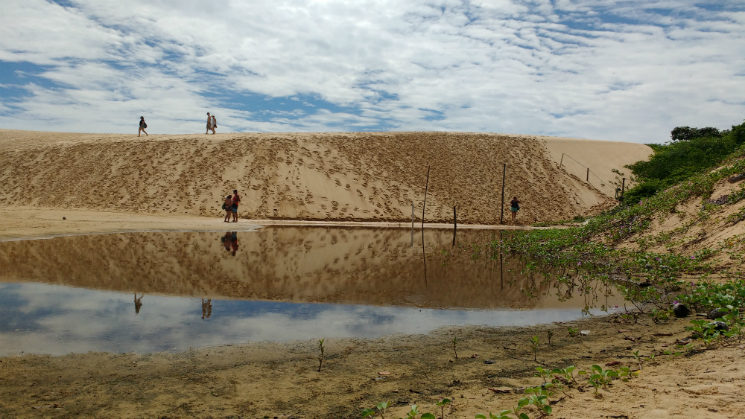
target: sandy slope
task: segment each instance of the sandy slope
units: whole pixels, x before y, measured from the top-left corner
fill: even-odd
[[[499,220],[503,162],[507,164],[505,197],[518,196],[523,203],[519,218],[522,223],[565,219],[590,214],[613,203],[608,196],[608,181],[586,183],[557,165],[552,141],[530,137],[457,133],[240,134],[148,136],[51,133],[0,130],[0,207],[20,206],[87,209],[136,213],[219,216],[222,196],[237,188],[243,193],[241,216],[249,218],[404,221],[411,219],[413,202],[415,217],[420,219],[428,165],[430,174],[425,217],[427,221],[451,221],[455,205],[460,223],[496,224]],[[614,143],[617,149],[631,151],[616,154],[599,151],[606,158],[603,167],[596,170],[606,179],[611,179],[610,167],[618,169],[642,157],[639,145]],[[561,140],[568,147],[576,141],[581,141],[583,150],[606,149],[600,141]],[[572,151],[579,159],[585,155]]]
[[[621,142],[605,141],[600,142],[596,141],[553,137],[539,137],[545,144],[551,158],[567,172],[575,176],[581,181],[587,181],[589,168],[589,182],[608,196],[615,196],[615,187],[622,186],[622,179],[626,177],[627,188],[631,182],[631,170],[621,167],[629,163],[648,159],[652,152],[651,147],[641,144],[634,144]]]

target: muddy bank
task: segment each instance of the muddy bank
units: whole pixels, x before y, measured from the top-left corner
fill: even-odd
[[[530,328],[483,328],[445,329],[429,335],[395,336],[373,340],[326,340],[323,366],[319,373],[317,340],[288,344],[253,344],[211,348],[175,354],[156,353],[147,355],[92,353],[56,357],[27,355],[0,359],[0,413],[5,416],[219,416],[238,415],[246,417],[358,417],[362,409],[390,400],[392,417],[404,416],[410,404],[418,404],[421,411],[435,412],[435,402],[446,397],[454,401],[444,412],[450,417],[472,417],[477,414],[515,407],[522,388],[542,382],[534,374],[536,366],[589,368],[593,364],[618,363],[638,368],[633,351],[656,356],[643,362],[641,375],[627,383],[616,381],[597,398],[586,384],[582,392],[570,389],[554,407],[555,417],[606,417],[611,414],[638,417],[682,416],[737,417],[745,413],[745,408],[735,402],[743,385],[741,347],[704,352],[691,356],[662,354],[666,350],[677,351],[673,342],[686,336],[687,319],[653,327],[643,316],[636,325],[615,316],[578,322]],[[532,336],[539,336],[540,345],[535,357],[530,342]],[[588,336],[570,336],[568,328],[590,331]],[[547,331],[554,332],[549,347]]]

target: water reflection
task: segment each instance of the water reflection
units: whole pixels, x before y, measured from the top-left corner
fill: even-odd
[[[140,311],[142,306],[142,299],[144,296],[144,294],[142,294],[138,299],[137,295],[137,291],[136,293],[135,291],[134,296],[135,314],[139,314]]]
[[[237,231],[231,232],[226,232],[220,239],[226,251],[230,253],[233,256],[235,256],[238,249],[238,242]]]
[[[132,313],[132,294],[32,283],[0,283],[0,315],[4,320],[0,325],[0,356],[27,353],[59,354],[94,351],[150,353],[160,351],[181,351],[197,347],[261,341],[289,341],[339,337],[377,337],[398,334],[427,333],[440,327],[456,325],[519,326],[578,319],[584,315],[581,308],[561,308],[534,310],[449,310],[355,305],[294,303],[263,301],[202,299],[198,298],[148,295],[147,307],[138,314]]]
[[[577,307],[585,304],[585,295],[574,293],[570,299],[558,299],[553,284],[522,273],[523,263],[517,258],[505,256],[495,261],[488,252],[487,243],[500,237],[497,231],[460,231],[457,246],[452,246],[451,231],[423,231],[419,237],[422,246],[410,247],[408,231],[392,229],[354,229],[281,227],[240,233],[240,250],[238,233],[140,233],[63,237],[45,240],[0,242],[0,281],[26,281],[119,291],[199,297],[253,299],[280,301],[410,306],[436,308],[522,308]]]
[[[607,285],[573,281],[555,282],[542,275],[523,273],[521,260],[505,255],[492,258],[487,244],[506,232],[459,230],[457,244],[452,245],[454,231],[427,231],[420,234],[421,246],[412,246],[413,234],[403,230],[311,228],[283,227],[240,233],[240,252],[237,233],[141,233],[64,237],[47,240],[0,242],[0,315],[5,321],[0,327],[0,355],[27,352],[55,354],[86,351],[147,352],[262,340],[282,341],[326,337],[374,337],[397,333],[424,333],[446,325],[525,325],[576,319],[587,314],[595,307],[603,309],[621,302]],[[147,293],[147,307],[142,308]]]

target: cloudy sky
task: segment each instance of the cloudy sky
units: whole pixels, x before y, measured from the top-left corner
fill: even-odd
[[[0,128],[87,132],[136,133],[139,115],[145,115],[151,133],[201,133],[207,111],[217,114],[219,131],[470,131],[548,135],[642,142],[665,142],[672,127],[683,125],[728,128],[745,120],[745,3],[741,0],[637,0],[630,1],[594,0],[313,0],[198,1],[180,0],[73,0],[69,1],[3,0],[0,18]]]

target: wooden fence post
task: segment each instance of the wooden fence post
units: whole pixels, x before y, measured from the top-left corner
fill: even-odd
[[[453,239],[452,246],[455,246],[456,238],[457,223],[457,219],[456,206],[454,206],[453,209],[454,216],[454,220]]]
[[[428,183],[430,171],[430,166],[428,163],[427,170],[427,174],[425,187],[425,191],[423,205],[422,216],[422,220],[421,224],[423,229],[425,216],[426,200],[428,187]]]
[[[503,177],[501,195],[500,219],[500,224],[503,224],[504,204],[504,196],[506,172],[506,163],[504,163],[503,166]]]

